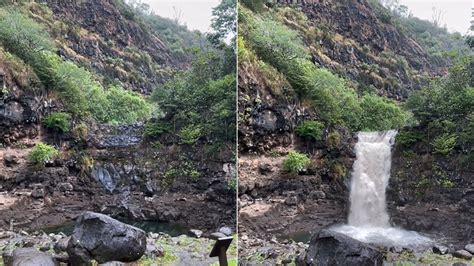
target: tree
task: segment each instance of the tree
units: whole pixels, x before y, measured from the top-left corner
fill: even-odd
[[[440,24],[444,16],[445,11],[435,8],[437,7],[432,7],[432,22],[436,27],[440,27]]]
[[[236,35],[237,26],[236,13],[236,0],[223,0],[218,6],[213,9],[212,13],[213,17],[211,26],[215,32],[215,38],[216,38],[222,41],[227,40],[234,39]]]

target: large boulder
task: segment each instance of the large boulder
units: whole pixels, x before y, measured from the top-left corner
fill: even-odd
[[[365,265],[370,266],[383,264],[383,253],[374,246],[358,241],[343,234],[326,229],[322,229],[319,233],[312,236],[305,260],[306,265],[358,265],[360,266]]]
[[[58,265],[53,258],[49,255],[45,253],[41,252],[34,248],[18,248],[13,251],[12,256],[9,260],[5,262],[5,265],[10,266],[54,266]]]
[[[102,214],[90,212],[85,212],[77,219],[73,234],[68,244],[67,249],[70,259],[72,265],[87,265],[91,259],[95,259],[98,263],[103,263],[111,261],[131,262],[140,259],[146,251],[146,235],[144,231],[135,227],[128,225]]]

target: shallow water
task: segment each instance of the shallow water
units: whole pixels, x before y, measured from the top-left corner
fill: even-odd
[[[117,219],[124,223],[134,226],[143,230],[146,232],[159,233],[165,233],[173,237],[185,234],[190,230],[184,226],[176,224],[159,222],[153,221],[137,221],[126,219]],[[60,226],[49,228],[43,229],[44,232],[48,233],[54,233],[56,234],[61,232],[67,235],[72,235],[74,227],[74,222],[70,222]]]

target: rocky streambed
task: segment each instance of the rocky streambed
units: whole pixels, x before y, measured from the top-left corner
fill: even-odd
[[[37,265],[40,261],[44,266],[55,265],[198,265],[212,265],[217,263],[217,258],[210,258],[209,254],[217,238],[224,237],[231,237],[233,233],[231,229],[227,227],[220,228],[218,232],[207,235],[199,230],[191,230],[186,234],[172,236],[166,233],[160,233],[146,232],[140,229],[120,222],[105,215],[85,211],[76,222],[73,234],[69,236],[61,232],[48,234],[43,231],[37,231],[30,233],[23,231],[0,231],[0,249],[2,253],[2,261],[0,265]],[[229,260],[234,261],[237,255],[236,248],[236,239],[234,239],[227,253]]]

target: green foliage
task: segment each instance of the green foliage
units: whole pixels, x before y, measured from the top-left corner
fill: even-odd
[[[69,132],[70,129],[71,117],[68,113],[60,112],[54,112],[44,117],[42,121],[45,127],[52,129],[61,133],[65,133]]]
[[[340,147],[341,145],[341,141],[342,137],[340,133],[336,131],[332,131],[334,132],[329,133],[327,137],[326,142],[327,146],[331,149],[335,149]]]
[[[54,46],[52,42],[50,41],[48,32],[40,25],[30,18],[11,8],[12,9],[4,9],[0,10],[0,40],[6,48],[16,54],[24,53],[26,56],[30,56],[35,53],[45,50],[52,51]]]
[[[208,51],[199,53],[190,70],[176,75],[172,80],[154,90],[152,99],[157,105],[161,112],[165,113],[165,118],[174,132],[179,134],[192,133],[190,129],[185,129],[189,132],[180,132],[180,130],[191,125],[195,126],[193,131],[196,135],[205,136],[208,140],[229,141],[235,141],[235,126],[236,122],[235,111],[236,106],[235,97],[236,80],[234,72],[226,74],[224,65],[225,57],[223,57],[216,51]]]
[[[310,160],[307,155],[298,152],[292,151],[291,151],[283,162],[283,170],[289,172],[293,173],[297,173],[303,171],[310,164]]]
[[[413,114],[419,125],[418,126],[423,129],[425,139],[431,141],[436,153],[445,154],[449,154],[456,144],[461,152],[466,153],[472,153],[472,148],[474,144],[474,122],[474,114],[472,110],[474,103],[474,70],[473,55],[468,56],[459,58],[451,68],[448,76],[434,80],[430,85],[412,94],[407,101],[407,106]]]
[[[355,90],[342,78],[335,75],[328,70],[317,68],[309,59],[303,43],[297,32],[292,30],[270,15],[260,16],[243,7],[239,15],[240,30],[239,35],[239,48],[246,48],[238,54],[249,55],[248,48],[252,49],[264,62],[268,63],[285,76],[297,94],[308,101],[317,112],[321,122],[328,126],[342,125],[355,131],[360,130],[381,130],[402,127],[406,120],[406,114],[393,102],[377,96],[369,95],[359,98]]]
[[[339,163],[336,162],[331,165],[331,171],[333,178],[337,179],[341,179],[343,178],[347,175],[347,171],[345,166],[343,164]]]
[[[273,65],[279,70],[286,66],[288,60],[294,60],[298,58],[307,58],[308,56],[301,39],[296,32],[290,29],[284,25],[270,18],[256,18],[252,25],[255,27],[248,35],[249,42],[254,51],[265,61]]]
[[[398,132],[395,143],[400,146],[407,148],[411,147],[414,144],[418,142],[423,140],[423,136],[419,133],[418,132],[403,130],[405,131]]]
[[[360,129],[368,131],[383,130],[396,129],[402,127],[406,122],[407,116],[402,110],[395,102],[378,96],[372,95],[364,95],[360,104],[362,109],[362,113],[360,121]]]
[[[223,0],[218,6],[214,8],[212,13],[213,15],[212,23],[211,25],[215,32],[214,34],[217,39],[223,41],[227,38],[231,37],[235,37],[237,28],[236,11],[236,0]]]
[[[299,125],[296,129],[296,132],[298,136],[314,140],[321,140],[322,138],[324,128],[324,124],[320,122],[316,121],[305,121]]]
[[[267,1],[265,0],[241,0],[240,2],[244,4],[245,6],[249,8],[253,11],[259,13],[257,12],[261,12],[264,6],[264,3]]]
[[[43,165],[47,162],[52,160],[59,155],[59,151],[55,148],[52,146],[42,143],[37,143],[33,148],[29,156],[30,160],[35,163],[38,164]]]
[[[444,134],[442,135],[437,137],[433,140],[432,145],[435,153],[446,155],[450,154],[454,148],[456,144],[457,136],[454,134]]]
[[[156,139],[157,138],[162,134],[168,131],[167,127],[162,123],[157,121],[154,122],[150,121],[145,124],[143,133],[146,138]]]
[[[22,59],[32,67],[43,84],[49,89],[57,92],[68,111],[76,118],[81,118],[92,115],[98,121],[104,123],[129,123],[139,120],[147,119],[151,111],[150,105],[139,95],[115,86],[105,90],[91,73],[70,61],[63,61],[54,51],[54,47],[46,31],[38,23],[17,11],[0,9],[0,40],[7,49]]]
[[[237,186],[238,182],[236,177],[234,176],[232,177],[231,177],[228,183],[228,187],[233,191],[236,192],[237,190]]]
[[[180,138],[180,144],[194,145],[199,139],[202,135],[202,131],[201,127],[192,125],[190,125],[182,128],[178,134]]]
[[[89,129],[85,123],[78,123],[77,126],[76,124],[72,130],[72,136],[75,138],[73,139],[85,141],[87,138],[89,131]]]

